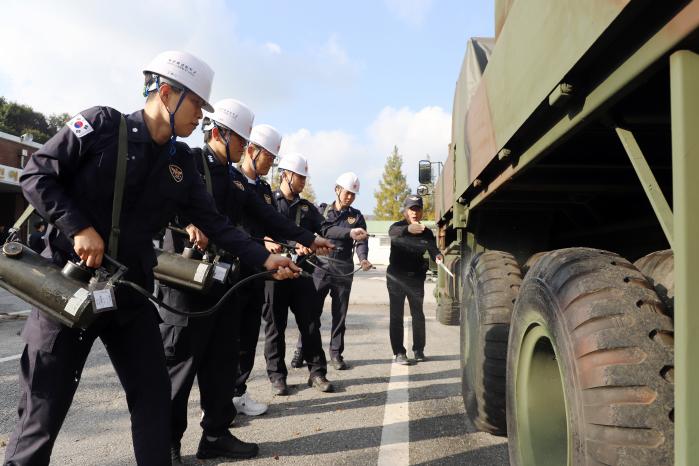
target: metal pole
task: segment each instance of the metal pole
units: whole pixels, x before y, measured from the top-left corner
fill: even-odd
[[[696,464],[699,453],[699,374],[694,366],[699,355],[699,291],[697,284],[699,261],[699,175],[699,87],[699,55],[688,51],[678,51],[670,57],[673,188],[674,236],[675,312],[674,316],[675,344],[675,464],[680,466]]]
[[[617,126],[616,131],[624,147],[641,182],[644,189],[671,247],[673,246],[673,213],[659,186],[651,169],[632,132]]]

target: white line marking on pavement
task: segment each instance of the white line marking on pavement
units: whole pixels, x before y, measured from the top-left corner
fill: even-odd
[[[8,315],[23,315],[31,313],[31,310],[23,310],[21,311],[17,311],[8,313]]]
[[[378,466],[400,466],[409,464],[409,423],[410,419],[409,412],[409,366],[391,363],[391,373],[387,390],[386,403],[378,462]],[[411,318],[405,320],[405,332],[404,343],[408,342],[412,326]]]
[[[0,363],[11,361],[13,361],[21,358],[21,354],[17,354],[17,355],[10,356],[8,357],[0,358]]]

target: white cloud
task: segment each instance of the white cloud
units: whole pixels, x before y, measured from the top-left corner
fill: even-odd
[[[321,49],[321,54],[327,56],[333,61],[339,64],[346,65],[349,61],[346,51],[339,44],[337,35],[333,33]]]
[[[420,26],[431,9],[434,0],[383,0],[388,9],[396,16],[403,21],[412,26]]]
[[[281,54],[282,50],[279,44],[277,44],[272,42],[268,42],[265,44],[265,48],[271,53],[276,55]]]
[[[311,179],[319,202],[326,202],[333,199],[334,181],[339,174],[346,171],[354,171],[359,175],[362,185],[361,192],[356,202],[358,207],[367,214],[372,212],[375,204],[373,193],[377,188],[383,172],[385,161],[395,145],[403,157],[403,171],[413,191],[417,186],[417,162],[430,154],[432,161],[442,161],[446,159],[451,126],[451,116],[439,107],[426,107],[418,111],[414,111],[406,107],[398,109],[385,106],[366,129],[361,138],[343,131],[326,131],[312,132],[307,129],[301,129],[284,137],[280,153],[300,152],[308,158]]]
[[[359,67],[341,46],[336,36],[331,36],[326,44],[299,50],[283,50],[284,44],[251,40],[239,35],[236,15],[224,0],[202,0],[194,6],[186,0],[163,0],[73,3],[10,0],[3,3],[3,26],[0,30],[0,77],[0,95],[31,106],[44,113],[67,112],[72,114],[94,105],[111,105],[125,112],[137,108],[143,103],[141,70],[159,51],[176,49],[187,50],[205,60],[216,72],[212,100],[235,97],[249,104],[260,115],[293,99],[310,85],[343,89],[358,75]],[[42,11],[28,20],[27,12]]]
[[[451,133],[451,115],[439,107],[430,106],[416,112],[407,108],[395,109],[391,107],[385,107],[367,130],[378,153],[389,154],[395,144],[403,158],[403,170],[407,177],[409,183],[413,188],[417,188],[417,165],[419,160],[425,159],[428,154],[433,161],[442,161],[446,159]]]

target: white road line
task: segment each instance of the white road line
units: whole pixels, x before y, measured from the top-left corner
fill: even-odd
[[[21,354],[17,354],[17,355],[10,356],[2,358],[0,358],[0,363],[12,361],[17,360],[21,358]]]
[[[387,390],[387,396],[378,461],[378,466],[408,466],[409,460],[409,366],[391,363],[391,374]],[[405,329],[404,344],[407,345],[411,341],[410,337],[412,324],[410,319],[405,319]]]
[[[31,310],[23,310],[21,311],[9,312],[8,315],[23,315],[31,313]]]

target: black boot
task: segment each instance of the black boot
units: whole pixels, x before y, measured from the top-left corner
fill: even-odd
[[[304,360],[302,351],[298,349],[294,350],[294,354],[290,364],[292,368],[300,368],[304,367]]]
[[[332,357],[331,358],[331,363],[333,367],[337,370],[345,370],[349,369],[349,365],[345,362],[343,357],[341,356],[334,356]]]
[[[184,466],[184,463],[182,462],[181,453],[181,447],[179,443],[175,444],[171,444],[170,451],[171,449],[171,462],[172,466]]]
[[[321,392],[332,392],[334,389],[333,385],[329,382],[325,376],[321,375],[312,375],[309,377],[308,384],[309,386],[315,388]]]
[[[272,391],[275,395],[282,396],[289,396],[289,391],[288,386],[285,379],[279,379],[271,382],[272,386]]]
[[[240,440],[228,432],[213,441],[208,440],[205,434],[202,435],[196,455],[197,459],[207,459],[220,457],[238,459],[246,459],[256,457],[259,451],[258,445],[254,443],[247,443]]]

